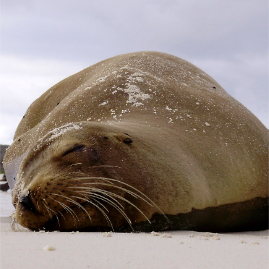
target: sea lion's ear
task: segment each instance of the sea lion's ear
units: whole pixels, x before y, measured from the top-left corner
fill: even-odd
[[[126,144],[130,144],[133,143],[133,139],[126,133],[120,133],[122,134],[117,134],[114,136],[118,139],[117,140]]]

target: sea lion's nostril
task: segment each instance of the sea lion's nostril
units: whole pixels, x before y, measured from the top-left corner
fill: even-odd
[[[24,209],[34,211],[35,209],[34,205],[30,197],[30,191],[29,191],[25,194],[27,195],[22,196],[19,200],[19,202]]]

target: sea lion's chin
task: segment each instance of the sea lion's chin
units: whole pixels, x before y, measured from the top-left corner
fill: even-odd
[[[41,230],[52,231],[58,230],[63,231],[82,230],[87,228],[90,229],[95,229],[94,226],[100,227],[104,226],[104,221],[102,217],[96,211],[93,207],[89,208],[84,204],[82,204],[76,208],[77,207],[69,207],[68,209],[69,211],[62,210],[53,215],[45,215],[38,212],[34,210],[26,209],[23,206],[19,205],[16,210],[16,219],[17,223],[26,228],[37,231]],[[88,213],[83,212],[78,208],[84,208]]]
[[[47,221],[47,217],[42,214],[41,214],[34,210],[27,209],[19,203],[16,207],[15,214],[13,217],[15,218],[16,222],[22,226],[31,230],[40,230],[44,229],[45,226]]]
[[[120,226],[125,226],[127,225],[120,221],[122,219],[119,215],[116,219],[115,216],[118,214],[112,214],[107,212],[105,213],[100,207],[99,209],[92,205],[87,203],[83,203],[76,207],[70,208],[72,215],[68,212],[62,211],[52,217],[43,225],[42,229],[49,231],[53,231],[57,230],[62,231],[105,231],[109,230],[110,231],[114,229],[113,227]]]

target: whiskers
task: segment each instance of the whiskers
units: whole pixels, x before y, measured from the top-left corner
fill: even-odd
[[[106,221],[108,226],[114,231],[113,222],[110,212],[112,208],[118,212],[125,220],[130,227],[132,231],[134,231],[130,214],[130,207],[139,212],[149,224],[151,223],[145,212],[139,207],[135,201],[139,201],[146,204],[147,206],[154,207],[162,214],[166,217],[159,207],[147,196],[136,188],[127,183],[113,178],[103,177],[97,177],[89,176],[81,172],[73,172],[67,175],[73,184],[65,187],[65,193],[63,193],[59,190],[49,194],[49,198],[63,210],[58,210],[58,213],[54,211],[54,215],[57,219],[60,228],[60,222],[57,216],[65,218],[62,212],[64,211],[72,217],[75,226],[77,229],[80,218],[78,212],[75,208],[79,209],[89,219],[89,223],[93,222],[92,217],[88,208],[90,206],[94,207],[102,214]],[[49,209],[47,204],[44,203],[45,206],[50,216],[53,210]],[[128,209],[126,211],[126,205],[128,205]]]
[[[58,229],[62,230],[77,229],[81,229],[93,227],[102,227],[105,229],[109,227],[114,231],[114,228],[118,228],[128,225],[134,232],[133,222],[147,221],[151,225],[149,213],[153,211],[149,208],[154,208],[167,219],[165,215],[161,210],[150,198],[137,188],[121,180],[109,177],[93,176],[80,171],[59,171],[53,174],[53,179],[48,180],[47,187],[37,186],[32,192],[32,197],[36,207],[36,219],[39,215],[47,222],[43,224],[46,229]],[[109,168],[116,169],[120,169],[120,167],[109,165],[101,165],[97,166],[92,166],[91,169]],[[79,166],[81,163],[76,163],[69,166]],[[37,229],[44,229],[42,226]]]
[[[72,197],[83,200],[84,201],[90,203],[100,211],[106,219],[110,227],[114,230],[113,227],[112,222],[109,217],[104,211],[109,212],[109,211],[105,205],[109,205],[118,211],[123,217],[127,222],[133,231],[132,222],[128,216],[124,209],[123,203],[128,204],[136,210],[150,223],[150,221],[144,212],[137,206],[133,202],[119,194],[116,191],[129,194],[132,197],[137,200],[141,200],[149,206],[154,207],[162,214],[166,217],[159,207],[147,196],[136,188],[122,181],[116,179],[104,177],[81,176],[71,179],[79,182],[79,186],[72,186],[66,187],[71,190],[77,195]],[[103,187],[107,189],[101,188]]]

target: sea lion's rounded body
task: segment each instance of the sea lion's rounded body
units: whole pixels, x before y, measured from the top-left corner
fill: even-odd
[[[8,180],[11,187],[16,183],[13,193],[13,202],[16,208],[16,218],[19,223],[31,229],[51,229],[72,230],[77,229],[102,230],[112,226],[116,230],[133,230],[143,231],[173,229],[190,229],[204,231],[227,231],[265,229],[268,225],[268,131],[257,118],[229,95],[211,78],[199,69],[187,62],[174,56],[155,52],[141,52],[122,55],[106,60],[90,67],[62,81],[47,91],[30,106],[17,129],[14,139],[5,156],[4,165]]]

